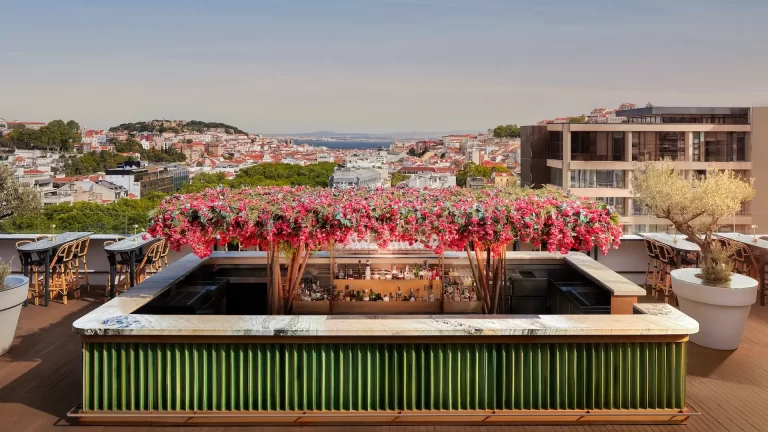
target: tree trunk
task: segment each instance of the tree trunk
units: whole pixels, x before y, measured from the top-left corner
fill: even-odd
[[[477,288],[477,296],[482,305],[483,313],[486,314],[488,313],[488,309],[486,305],[486,298],[478,281],[478,273],[472,260],[470,247],[467,243],[466,250],[468,260],[472,273],[473,278],[476,282]]]
[[[281,313],[281,306],[282,302],[281,296],[282,290],[280,262],[280,253],[278,245],[274,244],[269,245],[270,251],[270,261],[268,265],[270,269],[270,275],[268,283],[269,289],[269,309],[271,315],[277,315]]]

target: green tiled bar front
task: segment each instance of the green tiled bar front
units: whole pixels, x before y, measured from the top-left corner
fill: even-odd
[[[211,412],[234,411],[282,412],[319,411],[354,411],[361,412],[451,410],[586,410],[685,409],[685,362],[686,346],[684,342],[611,343],[521,343],[347,344],[337,343],[297,344],[221,343],[211,344],[179,343],[107,343],[85,342],[83,346],[83,412],[146,411],[165,412],[198,411]]]

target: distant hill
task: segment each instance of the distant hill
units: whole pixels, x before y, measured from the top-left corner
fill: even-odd
[[[365,133],[357,133],[345,132],[339,133],[331,131],[319,131],[302,133],[280,134],[275,134],[278,136],[291,136],[312,137],[319,138],[323,137],[328,138],[352,138],[375,139],[417,138],[426,138],[439,137],[451,134],[456,134],[477,133],[477,131],[466,130],[468,131],[429,132],[399,132],[379,134]]]
[[[224,129],[224,132],[230,134],[246,134],[246,132],[236,127],[226,124],[218,122],[208,122],[196,120],[187,121],[175,120],[171,121],[167,120],[153,120],[146,122],[141,122],[125,123],[109,128],[109,132],[141,133],[139,132],[172,132],[179,133],[188,132],[199,133],[214,129]]]

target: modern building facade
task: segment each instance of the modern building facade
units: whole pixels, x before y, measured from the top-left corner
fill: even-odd
[[[170,172],[173,178],[173,190],[178,191],[184,184],[189,183],[190,173],[189,168],[185,166],[175,165],[170,165],[167,167]]]
[[[124,187],[128,192],[128,198],[140,198],[149,192],[158,191],[165,193],[172,193],[174,190],[174,179],[173,172],[167,167],[150,166],[148,167],[127,167],[111,169],[107,169],[105,175],[105,180],[114,184]]]
[[[427,173],[425,174],[419,174],[411,175],[405,182],[406,186],[412,188],[451,188],[456,186],[456,175],[433,173]]]
[[[746,178],[755,177],[758,194],[756,198],[730,219],[722,222],[730,225],[727,230],[748,231],[752,223],[768,227],[768,201],[760,196],[768,197],[768,176],[762,179],[752,166],[758,167],[768,160],[768,107],[646,107],[616,111],[615,116],[625,118],[623,123],[554,123],[522,127],[521,184],[536,187],[546,184],[556,185],[578,196],[596,198],[613,205],[621,215],[626,233],[670,230],[669,222],[649,215],[644,207],[633,199],[631,191],[631,178],[633,169],[639,162],[670,159],[685,176],[702,175],[707,168],[730,169]]]
[[[329,178],[329,187],[334,188],[359,187],[367,187],[371,189],[382,186],[382,175],[380,171],[372,168],[342,168],[334,171],[333,175]]]

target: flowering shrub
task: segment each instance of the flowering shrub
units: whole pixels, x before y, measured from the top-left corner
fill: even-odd
[[[470,243],[485,250],[497,251],[515,239],[530,243],[537,247],[545,244],[548,251],[566,253],[571,250],[589,250],[596,245],[604,255],[609,248],[618,246],[621,230],[615,210],[604,203],[577,198],[555,190],[511,192],[499,189],[472,191],[465,189],[358,189],[336,190],[301,187],[262,187],[249,189],[212,188],[199,193],[173,196],[165,199],[150,217],[149,233],[166,239],[175,251],[188,244],[197,256],[204,257],[210,254],[215,243],[222,245],[235,241],[245,247],[280,243],[294,248],[316,249],[332,242],[345,243],[354,237],[367,238],[383,248],[391,241],[432,244],[439,255],[444,249],[462,250]]]
[[[242,247],[258,246],[267,251],[271,285],[268,294],[269,311],[273,314],[289,312],[307,261],[312,251],[333,243],[346,243],[353,239],[367,239],[384,248],[391,241],[428,244],[440,255],[444,249],[466,250],[479,289],[478,293],[485,313],[497,313],[500,295],[503,256],[507,245],[516,238],[538,247],[545,243],[548,251],[566,253],[572,250],[591,250],[595,245],[605,254],[610,247],[617,247],[621,233],[617,215],[613,208],[602,203],[581,199],[553,190],[512,192],[500,189],[473,191],[466,189],[356,189],[336,190],[301,187],[262,187],[249,189],[212,188],[196,194],[175,195],[164,200],[150,218],[149,234],[166,239],[175,251],[188,244],[199,257],[208,256],[217,242],[221,245],[237,241]],[[286,278],[281,277],[280,263],[281,255],[288,260]],[[487,270],[481,263],[484,252]],[[473,250],[476,264],[471,263]]]

